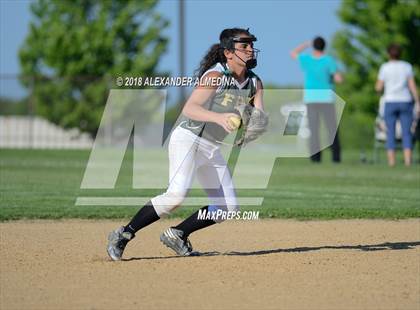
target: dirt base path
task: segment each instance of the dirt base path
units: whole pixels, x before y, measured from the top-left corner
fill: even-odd
[[[303,222],[284,220],[269,220],[246,222],[228,222],[198,232],[191,237],[194,248],[212,255],[197,257],[176,257],[158,241],[160,232],[175,221],[160,221],[140,232],[128,246],[124,256],[127,260],[119,262],[110,262],[105,251],[107,233],[123,222],[70,220],[66,221],[25,221],[1,223],[0,300],[0,309],[247,309],[420,309],[420,220],[388,221],[366,220]]]

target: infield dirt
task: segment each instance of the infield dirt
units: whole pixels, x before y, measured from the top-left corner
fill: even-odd
[[[137,309],[420,309],[420,219],[396,221],[367,220],[313,221],[271,220],[226,222],[195,233],[190,237],[194,248],[207,255],[198,257],[177,257],[158,241],[162,229],[179,222],[173,219],[160,221],[141,231],[128,246],[121,262],[110,262],[105,250],[107,233],[125,221],[95,221],[77,220],[55,221],[21,221],[0,223],[1,242],[0,279],[0,309]]]

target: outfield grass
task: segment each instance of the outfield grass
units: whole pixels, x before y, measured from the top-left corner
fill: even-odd
[[[329,162],[330,154],[325,152],[325,163],[316,165],[309,163],[308,159],[277,159],[267,190],[239,190],[239,196],[265,196],[263,206],[247,207],[242,210],[259,210],[262,217],[310,219],[367,218],[383,218],[394,219],[420,217],[420,176],[419,165],[408,168],[401,165],[392,169],[383,164],[361,164],[358,159],[358,152],[346,151],[343,163],[338,165]],[[127,153],[115,190],[81,190],[80,185],[89,155],[89,151],[21,150],[2,150],[0,152],[0,188],[1,192],[0,221],[27,218],[31,219],[40,218],[50,219],[69,218],[128,218],[137,211],[138,206],[74,206],[77,196],[106,196],[131,197],[148,195],[152,196],[160,193],[162,189],[143,191],[132,189],[131,180],[131,154]],[[184,217],[197,208],[187,206],[178,209],[173,216]]]

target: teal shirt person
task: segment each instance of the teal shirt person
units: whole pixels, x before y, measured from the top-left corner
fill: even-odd
[[[311,161],[316,162],[321,162],[321,148],[320,141],[321,119],[325,125],[324,127],[328,134],[329,141],[332,141],[331,147],[332,153],[332,160],[337,163],[341,161],[341,147],[339,142],[338,127],[335,106],[336,96],[334,90],[334,83],[343,83],[343,78],[337,70],[337,65],[335,59],[324,52],[326,45],[324,38],[318,36],[311,41],[304,42],[297,46],[290,52],[290,56],[294,59],[299,61],[300,66],[304,74],[304,103],[306,104],[308,127],[310,132],[309,149]],[[313,46],[311,53],[303,53],[304,50]]]
[[[333,57],[324,54],[318,57],[311,54],[302,53],[297,56],[297,58],[304,73],[304,103],[334,103],[335,100],[333,76],[337,71],[337,65],[335,60]]]

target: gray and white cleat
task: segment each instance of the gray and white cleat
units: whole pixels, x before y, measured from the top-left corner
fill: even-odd
[[[175,251],[177,255],[184,256],[191,256],[199,254],[193,251],[192,246],[188,238],[183,238],[183,232],[180,230],[171,227],[166,230],[162,233],[160,237],[160,241],[165,245]]]
[[[109,233],[108,238],[108,243],[107,250],[108,254],[113,261],[117,261],[121,260],[124,250],[128,242],[134,238],[133,234],[129,232],[124,232],[124,226],[122,226],[116,230]]]

